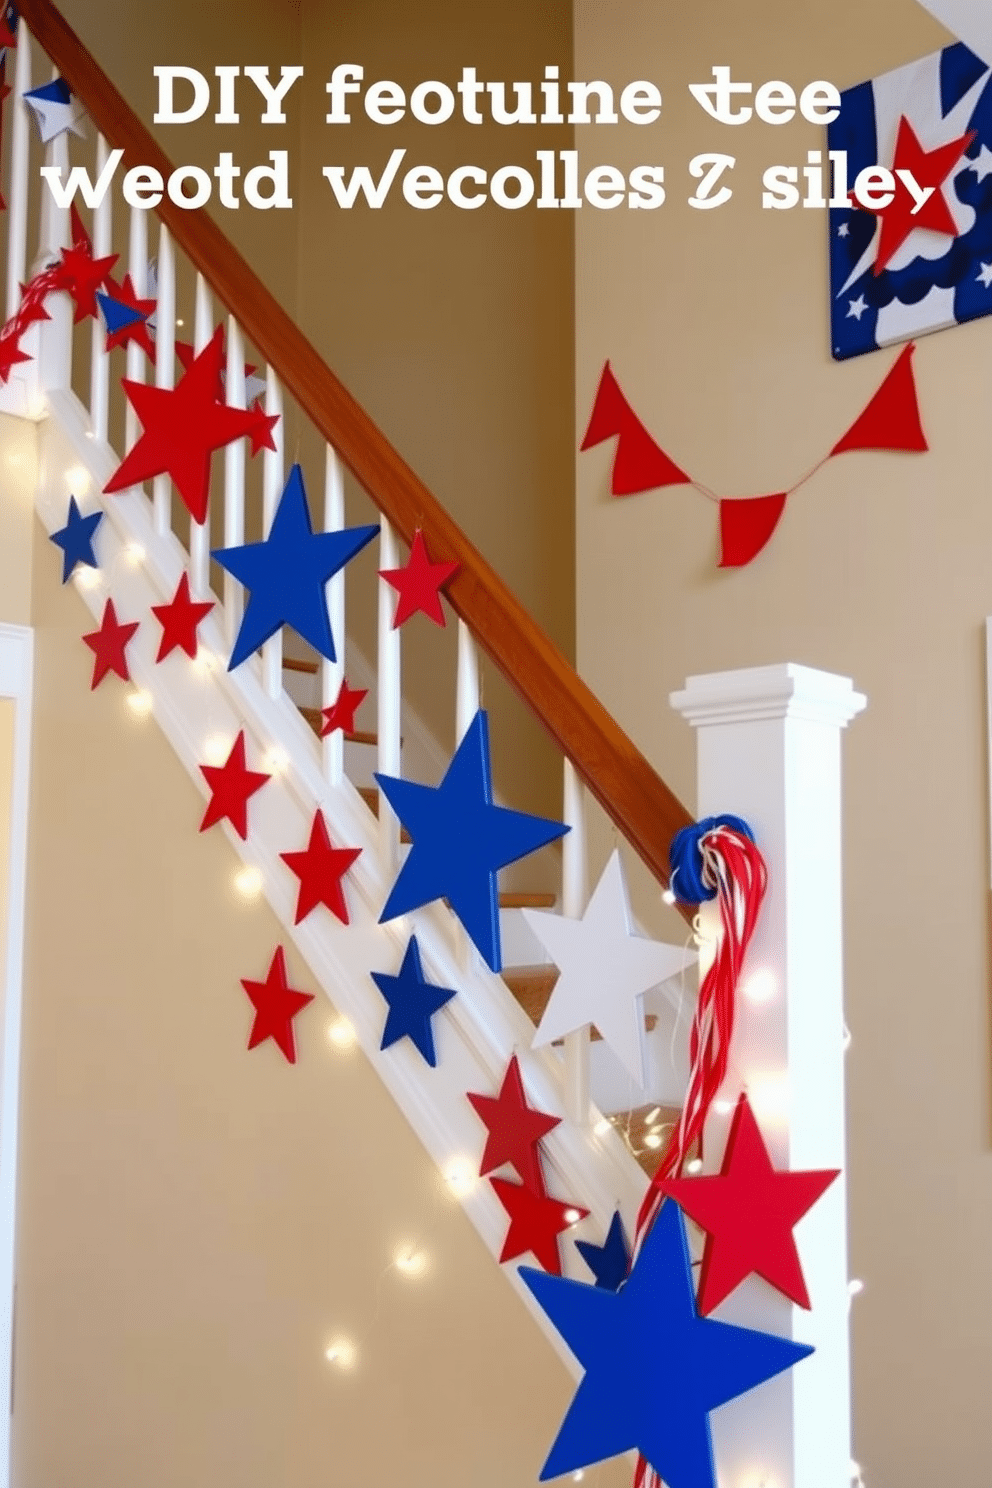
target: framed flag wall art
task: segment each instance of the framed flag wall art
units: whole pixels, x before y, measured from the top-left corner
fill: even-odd
[[[834,201],[846,195],[837,173],[846,170],[846,185],[851,188],[862,171],[878,165],[891,173],[892,193],[881,183],[875,208],[862,206],[849,196],[850,206],[832,206],[829,215],[830,247],[831,347],[835,358],[844,359],[992,313],[992,65],[959,41],[933,54],[843,91],[838,118],[828,126],[828,145],[834,170]],[[899,175],[912,176],[914,191]]]

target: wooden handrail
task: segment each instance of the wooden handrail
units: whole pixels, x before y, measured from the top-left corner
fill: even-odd
[[[661,884],[669,882],[668,850],[673,834],[693,819],[555,646],[326,364],[305,336],[217,226],[202,210],[183,210],[164,195],[156,211],[180,246],[350,471],[408,545],[417,527],[422,528],[434,561],[455,561],[461,566],[444,593],[488,655],[575,766],[582,780]],[[50,0],[18,0],[19,13],[112,147],[124,150],[123,170],[144,164],[168,177],[174,167]]]

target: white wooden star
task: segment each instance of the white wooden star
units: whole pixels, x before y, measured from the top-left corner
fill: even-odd
[[[46,144],[63,133],[72,133],[82,138],[87,137],[82,121],[85,112],[79,101],[62,78],[56,78],[51,82],[22,94],[23,101],[32,110],[42,142]]]
[[[632,932],[629,903],[619,853],[614,852],[590,899],[583,918],[575,921],[553,913],[523,910],[526,921],[561,972],[533,1041],[535,1047],[547,1044],[593,1023],[602,1037],[640,1086],[645,1085],[644,1015],[643,994],[677,974],[697,959],[694,952],[643,938]]]

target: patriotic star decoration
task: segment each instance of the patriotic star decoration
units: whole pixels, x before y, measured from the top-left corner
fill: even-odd
[[[57,78],[48,83],[23,93],[24,101],[32,111],[42,143],[46,144],[63,133],[72,133],[81,138],[86,138],[82,121],[85,111],[63,78]]]
[[[300,881],[294,924],[300,924],[318,905],[324,905],[344,924],[350,923],[342,882],[344,875],[362,853],[360,848],[333,848],[321,809],[317,809],[312,825],[307,848],[302,851],[281,853],[280,857]]]
[[[380,1045],[380,1050],[385,1050],[405,1037],[410,1039],[429,1066],[436,1067],[437,1060],[432,1023],[433,1016],[456,995],[456,990],[438,987],[426,981],[416,936],[411,936],[398,975],[371,972],[372,978],[388,1005],[387,1017]]]
[[[106,291],[98,291],[96,297],[107,330],[106,351],[125,346],[133,342],[141,347],[151,362],[155,361],[155,348],[148,325],[156,307],[156,298],[136,296],[130,274],[126,274],[120,286],[108,274]]]
[[[77,564],[82,563],[94,568],[99,568],[93,548],[93,537],[104,515],[100,510],[84,516],[81,512],[75,497],[70,496],[66,525],[50,535],[50,541],[62,550],[63,558],[62,583],[66,584]]]
[[[980,261],[979,271],[976,277],[976,281],[981,283],[984,288],[992,287],[992,263],[987,264]]]
[[[244,363],[245,383],[245,403],[250,408],[258,405],[258,400],[265,396],[266,388],[266,380],[256,374],[256,365]],[[176,357],[183,369],[188,369],[194,360],[195,350],[192,343],[177,340],[174,344]],[[226,349],[218,376],[217,389],[217,401],[224,401],[226,396]]]
[[[808,1344],[700,1317],[695,1306],[690,1258],[682,1215],[676,1204],[664,1203],[642,1246],[627,1281],[616,1292],[522,1267],[519,1275],[585,1371],[540,1475],[542,1482],[636,1449],[669,1488],[717,1488],[709,1416],[712,1411],[787,1370],[814,1351]]]
[[[525,1185],[538,1192],[543,1191],[543,1179],[537,1146],[538,1142],[560,1123],[560,1118],[538,1111],[527,1104],[518,1061],[515,1054],[510,1061],[498,1094],[494,1097],[468,1092],[467,1098],[487,1128],[488,1135],[479,1170],[481,1177],[507,1164],[511,1165]]]
[[[86,319],[97,317],[97,293],[107,283],[110,270],[114,267],[119,255],[114,254],[101,258],[94,258],[87,238],[61,250],[61,259],[55,270],[55,288],[67,291],[74,301],[74,324]]]
[[[15,365],[32,360],[31,356],[20,349],[18,336],[8,332],[0,333],[0,383],[6,384]]]
[[[909,171],[921,188],[934,188],[927,200],[918,209],[909,191],[900,184],[889,207],[868,209],[881,219],[873,273],[877,277],[886,268],[913,232],[925,228],[950,237],[957,237],[960,231],[943,188],[963,159],[976,134],[970,131],[929,151],[924,150],[909,120],[903,114],[899,121],[892,170],[898,182],[900,170]]]
[[[270,1038],[275,1043],[289,1063],[295,1064],[297,1056],[294,1025],[295,1016],[314,999],[314,995],[290,987],[288,983],[283,946],[279,945],[276,950],[264,981],[241,979],[241,983],[251,1002],[255,1012],[247,1049],[252,1050]]]
[[[379,571],[380,575],[399,595],[393,619],[393,629],[397,629],[418,612],[423,613],[437,625],[445,628],[446,622],[441,603],[441,589],[461,566],[458,562],[431,563],[422,532],[418,528],[414,534],[407,566],[403,568]]]
[[[122,378],[123,389],[144,430],[104,489],[108,494],[127,489],[159,473],[170,475],[183,502],[195,522],[202,525],[206,520],[209,495],[210,463],[212,452],[257,429],[257,414],[220,403],[215,396],[222,355],[222,327],[217,332],[172,389],[164,389]]]
[[[11,3],[4,7],[0,16],[0,50],[5,50],[9,48],[16,48],[17,43],[16,36],[16,31],[19,15],[15,5]]]
[[[576,1205],[555,1199],[547,1195],[542,1178],[537,1189],[496,1177],[489,1180],[496,1195],[511,1219],[499,1259],[503,1263],[528,1253],[534,1256],[546,1272],[558,1276],[562,1273],[558,1236],[586,1217],[589,1211]]]
[[[199,828],[200,833],[226,818],[243,841],[248,836],[247,815],[249,799],[261,789],[271,777],[267,773],[249,771],[246,764],[245,731],[241,729],[225,763],[219,766],[201,765],[200,769],[211,791],[211,797]]]
[[[411,839],[412,845],[380,916],[381,923],[445,897],[490,969],[498,973],[501,965],[497,871],[563,835],[569,829],[561,823],[518,812],[493,804],[487,713],[480,709],[470,724],[439,786],[431,787],[380,774],[374,778]]]
[[[757,1274],[799,1306],[809,1310],[811,1305],[792,1229],[840,1174],[838,1170],[788,1172],[774,1169],[746,1095],[741,1096],[733,1116],[720,1174],[666,1180],[662,1187],[707,1234],[699,1281],[699,1311],[708,1315],[749,1275]]]
[[[522,910],[525,920],[561,971],[533,1040],[535,1048],[550,1043],[593,1023],[606,1043],[640,1086],[645,1086],[644,993],[678,974],[696,959],[695,953],[633,934],[628,897],[619,852],[614,851],[592,895],[582,919],[574,920],[549,912]]]
[[[131,680],[126,654],[126,647],[139,628],[139,622],[119,623],[113,600],[107,599],[99,630],[83,635],[82,639],[95,655],[91,684],[91,690],[95,689],[109,672],[113,672],[123,680]]]
[[[276,414],[270,415],[266,414],[260,400],[256,399],[248,408],[255,420],[247,432],[252,456],[257,455],[262,449],[277,450],[274,431],[280,416]]]
[[[599,1246],[585,1240],[576,1240],[575,1245],[581,1256],[593,1274],[596,1287],[616,1293],[626,1280],[630,1265],[631,1251],[619,1210],[613,1216],[604,1244]]]
[[[181,649],[191,659],[195,660],[198,652],[198,626],[214,607],[214,601],[193,601],[191,597],[188,574],[183,572],[172,600],[167,604],[152,606],[151,610],[161,624],[163,632],[155,662],[160,664],[174,649]]]
[[[334,703],[322,710],[323,716],[323,724],[320,737],[324,737],[339,729],[348,734],[355,733],[355,713],[368,693],[367,689],[351,689],[344,677]]]
[[[966,168],[975,172],[979,184],[987,177],[992,173],[992,150],[983,142],[977,155],[968,159]]]
[[[847,317],[860,321],[861,315],[867,311],[868,307],[867,303],[863,295],[859,295],[856,299],[850,300],[847,312]]]
[[[325,593],[327,581],[379,533],[375,525],[314,534],[301,469],[294,463],[267,536],[263,542],[213,551],[212,557],[251,592],[229,663],[229,671],[240,665],[284,625],[288,625],[331,662],[336,658]]]

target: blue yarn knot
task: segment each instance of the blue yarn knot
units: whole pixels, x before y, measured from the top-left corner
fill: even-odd
[[[700,846],[702,839],[716,828],[725,826],[754,842],[753,831],[744,820],[734,815],[724,814],[703,819],[677,832],[670,845],[669,856],[671,870],[670,889],[680,903],[691,905],[715,898],[717,890],[703,879],[704,861]]]

